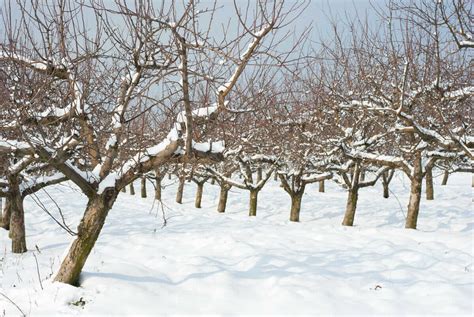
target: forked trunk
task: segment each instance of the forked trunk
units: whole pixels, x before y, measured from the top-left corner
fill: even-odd
[[[389,185],[393,177],[394,173],[394,171],[392,170],[387,171],[383,172],[382,177],[383,195],[384,198],[389,198]]]
[[[449,171],[447,170],[445,170],[443,174],[443,177],[441,185],[447,185],[447,183],[449,175]]]
[[[359,187],[357,185],[352,188],[348,190],[348,195],[345,214],[342,225],[346,226],[353,226],[355,215],[356,210],[357,206],[358,194]]]
[[[195,200],[195,207],[197,208],[201,208],[201,206],[203,190],[204,183],[198,183],[197,186],[197,188]]]
[[[426,180],[425,178],[426,184],[426,199],[428,200],[432,200],[434,199],[434,195],[433,182],[432,168],[427,168],[426,171]]]
[[[59,270],[55,278],[55,281],[66,283],[71,285],[78,286],[80,274],[93,247],[98,238],[105,221],[107,214],[112,207],[117,197],[118,192],[114,189],[106,189],[104,193],[100,195],[96,195],[90,198],[84,215],[78,227],[78,234],[76,238],[73,242],[66,256],[62,262]]]
[[[228,194],[230,187],[225,185],[222,185],[220,188],[220,192],[218,206],[217,211],[220,213],[224,213],[226,209]]]
[[[180,204],[182,204],[183,192],[184,191],[185,177],[179,177],[179,183],[176,196],[176,202]]]
[[[135,195],[135,191],[133,182],[131,183],[130,183],[129,187],[130,191],[130,195]]]
[[[147,198],[146,183],[146,178],[144,175],[141,179],[141,198]]]
[[[299,222],[300,211],[301,209],[302,196],[302,192],[300,193],[296,193],[292,195],[291,196],[291,206],[290,221],[297,222]]]
[[[324,193],[325,191],[325,180],[321,180],[320,182],[319,180],[319,192]]]
[[[249,216],[256,216],[257,212],[257,208],[258,192],[260,191],[256,190],[250,190],[250,194],[249,211]]]
[[[353,172],[351,180],[352,180],[351,184],[348,184],[349,188],[348,189],[348,196],[346,204],[346,209],[342,225],[347,226],[353,226],[357,205],[359,185],[359,182],[361,178],[361,169],[359,163],[356,163]]]
[[[0,226],[6,230],[9,230],[10,226],[11,210],[10,206],[11,208],[10,198],[6,197],[5,199],[5,203],[3,207],[2,217]]]
[[[416,229],[417,225],[417,221],[418,217],[422,191],[422,183],[423,177],[421,167],[421,156],[419,155],[415,162],[413,175],[409,178],[411,178],[411,182],[410,195],[409,201],[406,221],[405,228]]]

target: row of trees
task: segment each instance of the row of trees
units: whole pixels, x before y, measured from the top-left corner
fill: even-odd
[[[5,29],[0,48],[0,196],[7,197],[1,224],[10,231],[13,252],[26,252],[23,199],[50,185],[68,180],[78,186],[88,201],[74,241],[54,280],[76,285],[81,271],[120,192],[137,179],[152,175],[159,184],[168,170],[176,167],[181,189],[187,176],[202,190],[203,184],[212,177],[221,187],[219,211],[224,212],[229,188],[235,187],[250,191],[250,216],[256,215],[258,194],[270,177],[275,174],[292,200],[290,221],[298,221],[302,197],[307,184],[333,178],[348,189],[344,225],[353,225],[359,188],[374,185],[380,178],[387,189],[394,170],[402,170],[411,182],[406,227],[416,229],[423,178],[432,189],[432,169],[438,167],[449,172],[471,170],[473,140],[471,116],[474,87],[472,75],[472,4],[468,1],[457,0],[452,3],[425,1],[417,2],[397,1],[380,10],[378,23],[357,18],[343,25],[333,24],[334,37],[312,48],[308,40],[309,28],[301,34],[280,32],[297,18],[306,7],[305,2],[261,1],[234,4],[234,19],[226,26],[215,22],[220,12],[217,3],[209,6],[190,0],[181,5],[166,3],[157,6],[151,1],[103,3],[63,0],[44,3],[18,1],[2,10]]]

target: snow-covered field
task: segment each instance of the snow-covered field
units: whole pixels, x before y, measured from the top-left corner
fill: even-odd
[[[164,192],[164,212],[168,224],[163,228],[162,206],[153,203],[152,186],[148,186],[150,199],[121,194],[84,269],[81,286],[77,288],[50,282],[72,238],[57,226],[50,217],[29,198],[26,202],[27,241],[30,252],[22,255],[11,255],[7,231],[0,230],[0,292],[13,301],[27,315],[53,315],[264,314],[393,314],[442,314],[473,315],[473,244],[474,222],[472,203],[471,174],[456,174],[450,178],[447,186],[439,186],[440,178],[436,178],[435,201],[422,201],[418,230],[404,230],[404,214],[408,199],[408,181],[399,175],[393,180],[391,199],[383,199],[381,187],[361,189],[354,228],[341,226],[347,193],[332,182],[327,182],[326,193],[318,193],[315,185],[308,186],[304,197],[300,223],[288,222],[290,198],[274,181],[270,181],[259,197],[258,216],[250,219],[247,214],[248,193],[234,189],[229,196],[228,211],[224,214],[217,214],[218,187],[206,184],[202,209],[194,209],[195,186],[187,182],[183,206],[173,202],[177,183],[168,180]],[[61,185],[48,188],[48,192],[60,205],[70,226],[75,230],[85,205],[85,198],[71,187]],[[0,316],[19,315],[19,310],[0,294]],[[38,195],[51,213],[59,215],[54,204],[43,191]]]

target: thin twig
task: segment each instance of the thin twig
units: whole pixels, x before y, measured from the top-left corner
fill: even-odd
[[[37,272],[38,277],[41,289],[43,290],[43,286],[42,284],[41,277],[39,269],[39,265],[37,259],[37,258],[34,252],[33,251],[33,255],[35,259]]]
[[[0,296],[1,295],[6,299],[13,305],[18,309],[22,316],[26,317],[26,315],[17,304],[6,295],[4,293],[0,292]]]

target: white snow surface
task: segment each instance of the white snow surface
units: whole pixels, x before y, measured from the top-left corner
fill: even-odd
[[[447,314],[473,316],[473,226],[471,174],[456,174],[451,176],[447,186],[440,186],[441,176],[435,178],[435,201],[426,201],[423,197],[417,231],[404,229],[404,214],[408,202],[409,184],[407,179],[398,172],[391,184],[391,198],[383,199],[381,185],[361,189],[354,227],[341,227],[347,192],[328,180],[325,193],[317,193],[317,184],[308,185],[303,199],[300,223],[289,222],[290,198],[272,178],[260,193],[257,217],[249,217],[247,212],[248,192],[236,189],[230,191],[226,214],[216,213],[219,191],[216,185],[205,184],[202,210],[194,208],[195,185],[187,182],[182,206],[174,202],[177,184],[175,179],[165,181],[163,205],[153,204],[153,186],[148,186],[149,198],[145,199],[121,193],[84,268],[80,288],[50,282],[60,264],[60,260],[73,238],[59,228],[29,197],[25,202],[28,252],[21,255],[12,255],[7,231],[0,229],[0,292],[16,303],[27,315],[62,316],[197,314],[294,314],[329,315],[353,314],[422,315]],[[67,223],[75,230],[87,201],[72,184],[66,183],[47,188],[48,193],[60,204]],[[0,294],[0,315],[13,316],[20,315],[17,309]],[[59,218],[57,208],[43,191],[38,194],[48,210]],[[37,258],[39,275],[44,289],[40,286],[34,254]],[[167,219],[167,225],[163,227],[162,209]],[[84,306],[72,305],[82,298]]]

